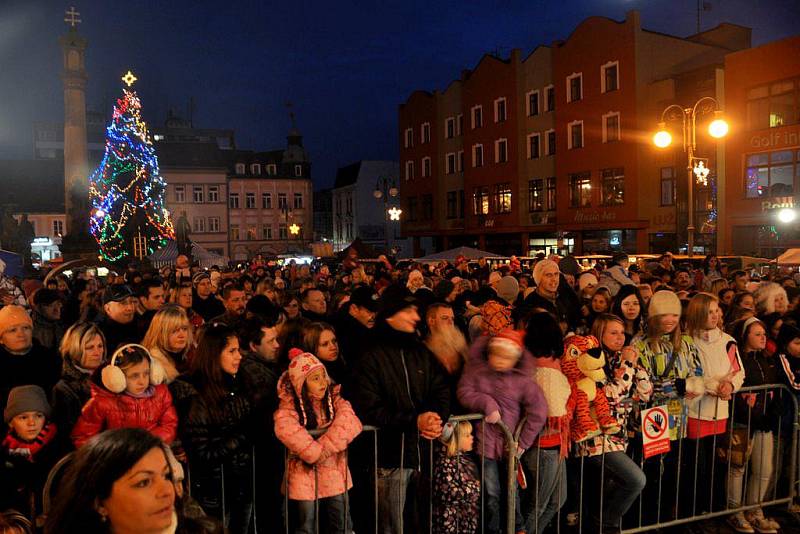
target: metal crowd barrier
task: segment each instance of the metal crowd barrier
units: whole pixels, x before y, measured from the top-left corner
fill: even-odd
[[[648,459],[643,458],[641,441],[632,436],[626,452],[644,472],[657,474],[648,478],[645,488],[621,520],[620,529],[623,534],[641,533],[729,515],[758,508],[792,504],[798,495],[798,435],[800,431],[798,399],[788,387],[778,384],[743,388],[732,395],[725,433],[698,439],[686,438],[687,408],[685,401],[680,401],[680,413],[676,417],[682,431],[676,440],[671,442],[671,453]],[[747,504],[751,456],[743,464],[741,493],[738,507],[728,502],[727,491],[735,467],[732,462],[734,428],[738,429],[735,398],[743,396],[772,394],[782,407],[782,412],[777,414],[772,475],[767,493],[759,502]],[[607,452],[604,445],[598,473],[586,467],[586,457],[576,457],[571,450],[570,458],[561,462],[560,469],[567,469],[568,487],[577,485],[577,495],[568,497],[566,505],[559,508],[547,532],[560,532],[567,529],[578,534],[601,532],[586,520],[587,505],[597,501],[601,526],[608,482],[606,460]],[[500,529],[509,534],[514,534],[515,493],[517,489],[516,471],[518,435],[500,422],[498,426],[503,434],[507,451],[506,503],[503,512],[507,521]],[[371,521],[375,534],[379,533],[378,450],[378,428],[365,425],[361,435],[355,440],[364,440],[371,433],[372,449],[370,471],[372,480],[371,503],[359,501],[354,508],[359,511],[371,505],[375,509]],[[527,452],[537,456],[537,474],[529,480],[529,489],[524,494],[523,509],[532,505],[535,516],[533,534],[547,527],[538,524],[539,476],[541,472],[541,450],[535,449]],[[475,451],[480,458],[479,472],[481,484],[481,520],[478,531],[484,533],[484,451]],[[258,506],[254,506],[253,520],[255,531],[276,532],[274,518],[269,518],[271,525],[257,515]],[[433,492],[433,446],[427,459],[429,498]],[[284,530],[289,533],[289,504],[284,477]],[[451,417],[449,422],[482,420],[480,413]],[[433,499],[428,498],[427,531],[432,533]],[[319,499],[315,499],[315,533],[320,532],[319,517]],[[254,502],[260,497],[255,491],[255,468],[257,457],[253,451],[253,490]],[[746,435],[751,436],[752,407],[748,407]],[[345,517],[349,517],[352,506],[345,490]],[[577,522],[568,525],[569,510],[577,511]],[[723,443],[727,444],[726,462],[716,457],[724,450]],[[223,513],[226,508],[223,476],[221,495]],[[323,434],[324,430],[309,431],[315,438]],[[710,402],[717,398],[708,396],[698,402]],[[701,471],[710,471],[709,476],[703,480]],[[795,517],[787,515],[784,520],[797,521]],[[638,411],[634,409],[630,418],[638,417]],[[401,466],[405,452],[401,443]],[[720,504],[718,494],[723,495],[724,504]],[[289,456],[284,454],[284,469]],[[362,467],[367,458],[359,458]],[[698,495],[698,485],[705,493]]]

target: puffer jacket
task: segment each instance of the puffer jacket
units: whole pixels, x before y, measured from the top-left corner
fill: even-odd
[[[287,481],[289,499],[308,501],[340,495],[352,487],[352,481],[347,464],[345,451],[349,443],[362,431],[362,425],[348,401],[341,397],[339,385],[330,386],[334,417],[332,421],[325,421],[319,428],[326,428],[326,432],[315,439],[300,423],[293,396],[288,388],[292,387],[288,374],[284,374],[279,382],[278,389],[281,404],[275,414],[275,434],[290,452],[285,476]],[[313,409],[318,421],[324,420],[321,401],[313,400]]]
[[[53,420],[62,435],[68,437],[79,418],[83,407],[91,397],[91,373],[83,371],[77,368],[72,360],[68,358],[64,360],[61,380],[52,388],[52,406]]]
[[[735,340],[729,335],[718,329],[713,329],[693,336],[703,371],[706,394],[696,402],[687,403],[689,418],[707,421],[716,421],[727,419],[729,415],[729,401],[725,401],[714,395],[721,381],[727,379],[732,383],[734,392],[738,391],[742,386],[745,378],[745,369],[741,360]]]
[[[169,445],[175,439],[178,425],[177,415],[169,389],[165,384],[154,385],[152,395],[140,398],[134,397],[125,393],[114,394],[98,383],[100,372],[96,372],[91,383],[92,397],[85,405],[80,416],[71,433],[73,443],[77,449],[95,435],[105,430],[120,428],[143,428]]]
[[[490,367],[487,358],[488,337],[484,336],[475,341],[471,347],[468,361],[458,387],[458,397],[461,404],[469,410],[488,415],[495,411],[499,411],[503,422],[513,432],[522,418],[526,417],[519,438],[519,446],[525,450],[530,447],[546,422],[547,416],[547,403],[540,387],[533,379],[534,373],[534,366],[531,354],[525,350],[514,368],[504,372],[498,372]],[[503,431],[495,424],[488,424],[482,429],[483,421],[476,426],[476,445],[473,449],[491,459],[502,459],[506,457],[506,449]]]
[[[624,268],[619,265],[613,265],[600,273],[597,287],[604,287],[608,289],[612,297],[616,296],[620,289],[624,285],[635,285]]]

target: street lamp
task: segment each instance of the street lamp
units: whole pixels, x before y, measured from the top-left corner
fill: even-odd
[[[379,201],[383,201],[384,206],[383,208],[385,247],[388,251],[389,245],[389,235],[388,220],[399,221],[402,210],[395,206],[389,209],[388,206],[391,199],[396,198],[399,194],[399,190],[395,184],[395,179],[392,177],[384,177],[376,179],[376,187],[373,193],[374,198]]]
[[[663,110],[658,126],[658,131],[653,138],[653,143],[660,148],[667,148],[672,142],[672,137],[666,127],[667,120],[676,120],[679,115],[682,120],[682,129],[683,151],[687,153],[687,160],[688,200],[687,204],[688,216],[688,224],[687,228],[688,238],[688,255],[692,257],[694,249],[694,232],[693,175],[697,176],[698,183],[707,185],[707,178],[710,171],[703,158],[696,158],[694,154],[696,150],[696,122],[697,116],[713,111],[714,118],[709,125],[708,130],[709,135],[717,139],[723,138],[729,132],[729,126],[723,117],[717,100],[707,96],[699,99],[692,107],[684,108],[676,104],[672,104]]]
[[[797,218],[797,214],[795,210],[790,208],[783,208],[777,214],[778,218],[781,223],[788,224],[792,222]]]

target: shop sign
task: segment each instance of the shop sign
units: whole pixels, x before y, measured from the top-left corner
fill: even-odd
[[[493,219],[486,219],[484,222],[484,227],[489,228],[494,227],[495,220]]]
[[[781,197],[771,200],[766,200],[762,201],[761,206],[761,212],[767,212],[779,209],[790,208],[794,208],[794,201],[793,197]]]
[[[590,223],[597,222],[614,221],[616,218],[616,213],[609,211],[599,211],[595,212],[577,211],[574,216],[574,223]]]
[[[771,132],[765,135],[755,135],[750,138],[750,146],[754,148],[770,148],[794,146],[800,144],[800,131],[796,129],[790,131],[779,131]]]

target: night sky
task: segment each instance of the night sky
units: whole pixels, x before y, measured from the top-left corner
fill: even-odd
[[[522,48],[524,55],[537,46],[568,37],[579,21],[596,14],[622,21],[627,10],[640,9],[644,28],[684,36],[696,32],[696,0],[494,1],[380,1],[376,2],[145,0],[78,0],[62,3],[51,0],[0,0],[0,158],[32,157],[32,121],[63,121],[63,103],[59,35],[65,32],[64,10],[73,4],[81,14],[80,32],[89,39],[87,107],[110,117],[113,101],[121,92],[120,76],[130,67],[137,76],[145,120],[151,125],[162,124],[170,108],[185,116],[190,96],[195,98],[194,124],[198,127],[235,129],[238,148],[263,150],[283,147],[290,124],[286,103],[291,100],[313,164],[315,186],[330,187],[337,167],[362,159],[397,159],[397,107],[416,89],[442,89],[465,68],[473,68],[484,53],[495,51],[506,57],[512,47]],[[708,29],[724,21],[752,27],[754,46],[800,33],[800,0],[711,0],[711,10],[702,13],[702,29]]]

